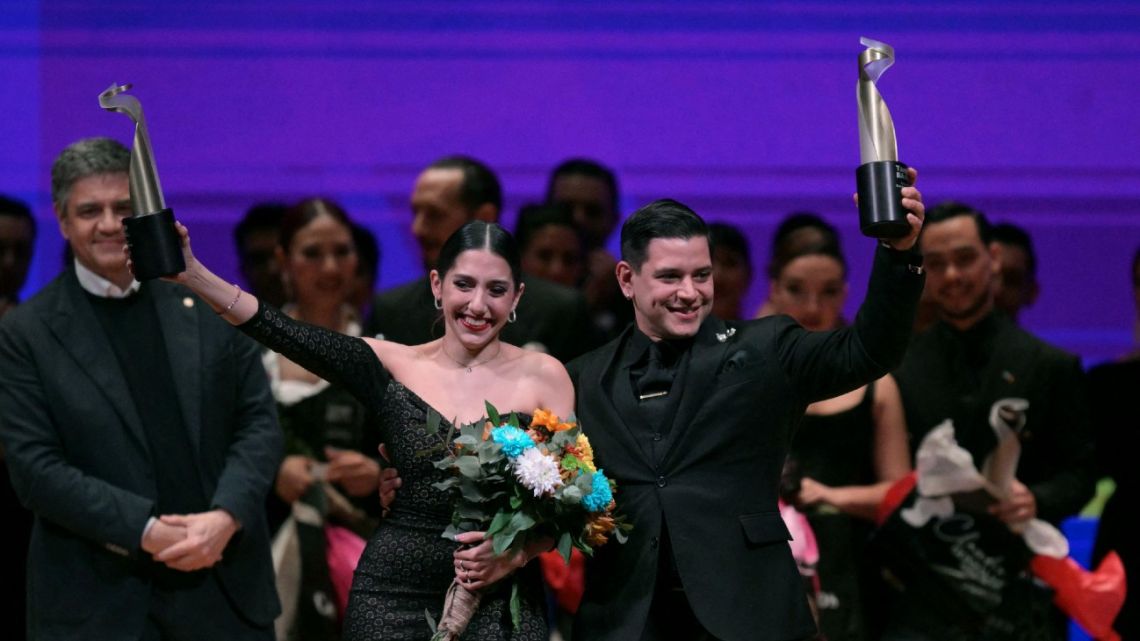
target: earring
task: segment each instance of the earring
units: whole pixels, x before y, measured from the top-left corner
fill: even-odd
[[[509,314],[507,319],[509,323],[513,323],[517,321],[517,315],[516,310],[512,309]]]
[[[440,298],[434,298],[433,303],[434,308],[437,310],[442,310],[442,299]]]

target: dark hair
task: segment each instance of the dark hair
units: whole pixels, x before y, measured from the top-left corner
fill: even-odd
[[[274,202],[265,202],[251,206],[233,230],[233,238],[238,254],[242,255],[245,251],[244,245],[247,238],[257,231],[263,229],[269,229],[279,234],[282,220],[287,209],[286,204]]]
[[[1026,230],[1016,225],[1009,223],[1000,223],[992,226],[991,231],[992,240],[1002,244],[1021,248],[1026,253],[1028,272],[1035,277],[1037,272],[1037,262],[1031,238]]]
[[[716,247],[723,248],[736,253],[742,257],[750,272],[752,271],[752,266],[750,246],[747,239],[738,227],[722,222],[708,223],[708,234],[710,245],[710,250],[715,251]]]
[[[379,265],[381,256],[380,247],[375,235],[369,228],[359,224],[352,224],[352,236],[358,258],[357,275],[370,276],[372,284],[379,280]]]
[[[927,228],[933,224],[940,223],[961,216],[967,216],[974,220],[982,244],[988,246],[990,242],[994,240],[993,229],[986,217],[982,212],[966,204],[955,201],[946,201],[926,210],[923,227]]]
[[[77,181],[90,176],[114,174],[129,174],[130,158],[130,150],[117,141],[104,137],[96,137],[83,139],[68,145],[53,162],[51,173],[51,192],[53,204],[60,215],[64,214],[71,189]]]
[[[555,203],[549,204],[529,204],[522,207],[519,212],[515,233],[515,240],[521,254],[526,252],[535,234],[542,229],[549,226],[560,226],[568,228],[573,231],[580,244],[584,242],[580,232],[574,223],[572,211],[567,206]]]
[[[323,198],[307,198],[287,209],[283,217],[280,228],[279,245],[288,253],[294,237],[303,228],[316,219],[322,216],[330,216],[351,232],[354,228],[354,224],[340,205],[331,200]]]
[[[427,169],[458,169],[462,171],[463,177],[459,192],[459,199],[469,214],[473,215],[476,210],[483,205],[489,203],[495,206],[497,218],[502,208],[502,191],[500,183],[496,175],[488,166],[473,158],[461,155],[454,155],[441,158],[430,164]]]
[[[37,228],[35,219],[28,205],[22,201],[0,194],[0,216],[7,216],[27,221],[31,227],[33,239]]]
[[[648,246],[653,239],[668,238],[689,239],[695,237],[708,237],[709,231],[703,219],[687,206],[675,200],[669,199],[660,199],[642,207],[633,213],[624,223],[621,230],[621,258],[632,266],[635,271],[639,270],[646,260]]]
[[[616,176],[613,171],[598,162],[584,158],[573,158],[564,161],[553,170],[549,178],[546,191],[546,200],[550,203],[553,193],[555,184],[559,177],[577,175],[597,179],[603,182],[607,187],[611,196],[611,209],[617,216],[619,211],[619,190]]]
[[[516,290],[521,283],[521,272],[520,255],[515,241],[506,229],[497,223],[474,220],[467,223],[451,235],[443,245],[440,251],[436,269],[442,278],[452,269],[459,255],[468,250],[483,250],[488,251],[504,259],[508,264]]]
[[[839,262],[845,279],[847,272],[847,265],[841,250],[839,236],[836,228],[816,214],[808,212],[796,212],[786,217],[778,226],[773,238],[771,257],[767,269],[767,274],[770,280],[776,280],[787,266],[796,259],[804,256],[819,255],[830,257]]]

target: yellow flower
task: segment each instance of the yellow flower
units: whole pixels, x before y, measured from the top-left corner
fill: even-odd
[[[589,471],[593,472],[597,470],[594,463],[594,455],[591,444],[585,435],[580,433],[578,436],[574,446],[579,460]]]

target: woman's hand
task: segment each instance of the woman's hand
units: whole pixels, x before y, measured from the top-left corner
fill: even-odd
[[[287,503],[292,504],[305,494],[308,489],[313,483],[314,479],[311,473],[312,459],[298,455],[291,455],[286,457],[280,466],[275,483],[275,491],[280,498]]]
[[[459,543],[472,546],[458,549],[454,554],[454,563],[457,580],[468,590],[480,590],[490,586],[506,577],[525,564],[529,559],[526,551],[510,550],[499,556],[494,553],[491,539],[484,539],[485,532],[466,532],[455,536]]]
[[[341,486],[350,495],[359,497],[367,495],[378,489],[380,475],[380,466],[376,461],[357,451],[325,447],[325,454],[329,463],[326,476],[327,480]]]
[[[804,477],[801,482],[801,488],[798,497],[798,504],[805,507],[820,504],[832,504],[830,498],[830,494],[833,488],[818,482],[809,477]]]

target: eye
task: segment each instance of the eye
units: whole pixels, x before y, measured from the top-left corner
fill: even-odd
[[[462,291],[468,291],[473,287],[473,283],[468,279],[462,278],[458,278],[453,281],[453,285],[458,289]]]
[[[509,291],[507,287],[503,285],[494,285],[488,289],[492,295],[498,297],[506,295]]]
[[[713,276],[711,270],[703,270],[694,275],[694,280],[701,283],[706,282]]]
[[[315,247],[306,247],[301,250],[301,254],[304,259],[312,261],[319,260],[321,257],[322,253],[319,248]]]

